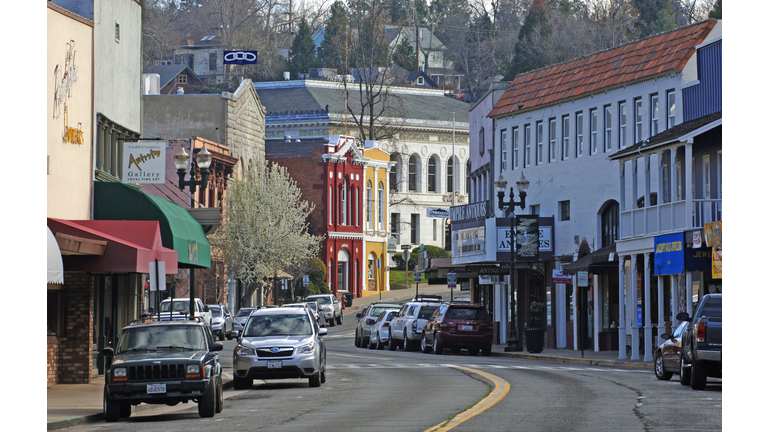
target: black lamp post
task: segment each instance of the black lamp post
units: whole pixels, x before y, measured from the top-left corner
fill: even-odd
[[[514,191],[510,186],[509,193],[509,201],[505,203],[504,198],[507,182],[500,173],[499,179],[495,182],[498,196],[498,206],[500,210],[507,209],[509,213],[510,225],[510,299],[511,321],[511,327],[507,342],[507,346],[504,348],[505,352],[518,352],[523,350],[521,342],[517,334],[514,293],[514,273],[515,253],[513,249],[513,243],[515,238],[514,227],[514,209],[517,205],[522,211],[525,207],[525,200],[527,193],[529,183],[521,172],[521,179],[516,182],[517,187],[520,198],[520,202],[514,201]]]
[[[212,161],[212,156],[208,151],[204,145],[196,156],[197,167],[199,167],[201,179],[197,180],[197,173],[194,163],[190,169],[190,180],[185,180],[187,166],[190,164],[190,157],[182,146],[179,151],[174,157],[174,163],[176,167],[179,178],[179,189],[184,190],[188,185],[191,192],[190,208],[194,208],[194,196],[198,186],[203,190],[207,188],[207,184],[210,166]],[[190,268],[190,284],[189,297],[190,317],[194,319],[195,313],[195,297],[196,299],[195,287],[194,268]]]

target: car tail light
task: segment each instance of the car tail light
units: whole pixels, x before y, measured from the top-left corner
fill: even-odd
[[[382,324],[382,327],[389,327],[390,325],[390,323],[386,322]]]
[[[375,324],[375,320],[369,318],[368,320],[367,318],[365,324],[368,325],[373,325]]]
[[[702,343],[706,342],[706,323],[704,322],[700,322],[697,324],[696,335],[696,341],[700,343]]]
[[[416,320],[415,319],[412,323],[412,328],[413,330],[417,330],[418,325]]]

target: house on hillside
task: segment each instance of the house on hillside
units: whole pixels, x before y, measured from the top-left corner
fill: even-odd
[[[173,65],[188,65],[196,75],[206,84],[224,83],[225,71],[223,55],[223,43],[218,33],[204,34],[196,41],[193,39],[186,39],[183,44],[174,50],[173,61]]]
[[[698,111],[701,103],[687,96],[702,78],[701,61],[708,59],[696,50],[721,38],[722,22],[711,19],[585,57],[518,75],[488,114],[494,129],[471,130],[471,134],[493,134],[492,179],[502,178],[508,183],[504,199],[509,201],[509,188],[515,190],[515,199],[520,200],[514,184],[524,176],[529,183],[524,209],[516,208],[514,215],[537,216],[540,234],[538,256],[518,261],[513,269],[516,304],[514,327],[523,341],[523,329],[532,322],[545,323],[547,347],[557,348],[617,351],[619,358],[626,358],[625,342],[630,347],[632,359],[639,359],[641,350],[648,362],[667,322],[674,322],[669,288],[659,288],[664,282],[655,270],[653,256],[654,236],[699,228],[696,218],[718,220],[716,166],[717,153],[710,144],[690,145],[678,142],[682,139],[709,142],[718,127],[718,119],[703,119],[705,129],[673,131],[688,114]],[[513,259],[508,216],[498,209],[498,200],[490,196],[494,217],[485,223],[483,243],[489,246],[498,266],[508,265]],[[709,159],[709,196],[695,188],[694,195],[708,201],[693,200],[687,192],[694,178],[686,170],[701,169],[705,152]],[[509,299],[509,272],[499,280],[508,280],[496,293],[500,299]],[[688,276],[687,284],[707,285],[706,275]],[[585,285],[577,286],[576,275],[586,271]],[[711,97],[719,97],[719,88],[705,87]],[[671,133],[676,142],[657,142]],[[657,148],[645,150],[648,142],[654,142]]]
[[[208,94],[212,93],[208,87],[188,65],[180,64],[171,64],[169,65],[155,66],[145,67],[143,72],[145,77],[145,94],[161,94],[165,95],[178,93],[183,94]],[[158,79],[156,83],[147,77],[147,75],[157,75]]]

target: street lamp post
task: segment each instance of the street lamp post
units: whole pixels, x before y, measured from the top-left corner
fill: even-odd
[[[194,208],[194,196],[198,186],[204,191],[207,187],[209,170],[212,160],[212,156],[208,151],[204,145],[196,156],[196,161],[200,171],[200,180],[196,179],[198,173],[195,168],[194,163],[190,168],[190,180],[185,180],[187,166],[190,164],[190,157],[182,146],[179,151],[174,157],[174,163],[177,169],[177,173],[179,177],[179,189],[183,190],[188,186],[191,193],[190,208]],[[195,297],[196,299],[195,287],[194,268],[190,268],[189,310],[191,319],[195,317]]]
[[[495,182],[498,196],[498,206],[500,210],[508,210],[510,222],[510,295],[511,325],[510,333],[507,342],[507,346],[504,348],[505,352],[518,352],[523,350],[521,342],[517,334],[514,293],[514,273],[515,253],[513,249],[514,235],[514,209],[517,205],[522,211],[525,207],[525,200],[527,193],[529,183],[521,172],[521,179],[516,182],[516,184],[520,198],[519,202],[514,200],[514,190],[510,186],[509,193],[509,201],[505,203],[504,198],[507,182],[500,173],[499,179]]]

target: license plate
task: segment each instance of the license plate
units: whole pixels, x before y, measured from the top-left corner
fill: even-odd
[[[160,384],[148,384],[147,387],[147,393],[150,394],[162,394],[166,393],[166,385],[167,384],[164,383]]]
[[[473,326],[471,325],[461,325],[461,330],[471,331],[473,330]]]
[[[280,360],[273,360],[267,362],[268,369],[277,369],[282,368],[282,361]]]

